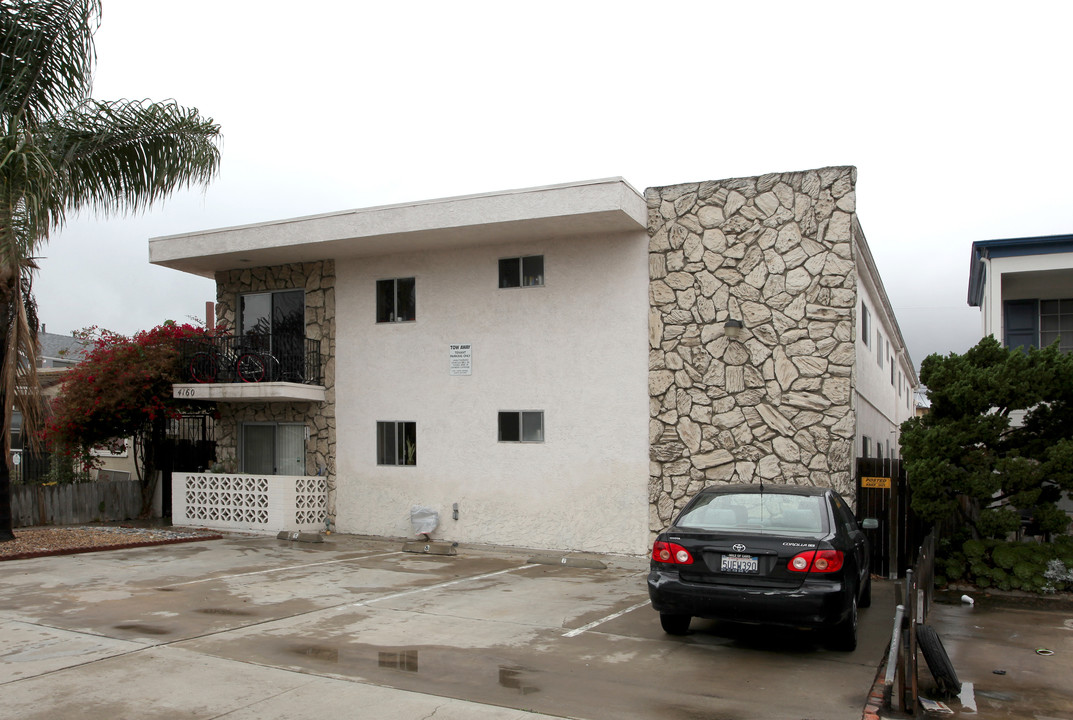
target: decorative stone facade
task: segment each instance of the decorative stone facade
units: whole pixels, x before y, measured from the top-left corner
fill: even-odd
[[[853,234],[855,230],[855,167],[833,167],[817,170],[647,189],[650,245],[649,389],[650,401],[650,530],[661,531],[692,494],[707,484],[768,481],[833,487],[851,498],[854,429],[854,389],[856,281]],[[724,326],[729,319],[743,323],[737,339],[729,336]]]
[[[232,331],[237,327],[237,302],[240,294],[304,288],[305,292],[305,337],[320,341],[325,399],[324,403],[219,403],[220,419],[216,422],[217,458],[227,472],[238,470],[238,431],[240,422],[276,422],[303,423],[310,430],[306,450],[306,466],[311,474],[326,474],[328,490],[328,517],[335,523],[335,452],[336,448],[335,395],[335,261],[324,261],[219,272],[215,276],[217,287],[217,323]]]

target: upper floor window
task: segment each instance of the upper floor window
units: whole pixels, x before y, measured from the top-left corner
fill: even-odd
[[[883,338],[881,333],[877,328],[876,337],[877,363],[881,369],[884,365]]]
[[[544,257],[540,255],[499,259],[499,288],[505,288],[544,286]]]
[[[1018,299],[1004,301],[1003,326],[1003,336],[1005,347],[1012,348],[1047,347],[1057,339],[1062,352],[1073,352],[1073,299]]]
[[[1059,339],[1059,349],[1063,352],[1070,352],[1073,348],[1073,299],[1062,299],[1060,300],[1041,300],[1039,304],[1040,310],[1040,347],[1046,347]]]
[[[381,323],[411,321],[416,320],[415,277],[381,280],[377,281],[376,290],[377,299],[376,322]]]
[[[542,411],[501,411],[498,415],[498,440],[502,442],[544,442],[544,420]]]
[[[861,336],[865,346],[870,346],[871,340],[871,322],[870,313],[867,306],[862,301],[861,310],[862,308],[861,319]]]
[[[246,339],[253,336],[292,337],[303,338],[305,333],[304,290],[284,290],[278,291],[243,294],[239,299],[239,334]]]

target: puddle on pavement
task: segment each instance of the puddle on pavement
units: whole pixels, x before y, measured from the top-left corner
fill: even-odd
[[[400,652],[378,652],[378,666],[382,668],[389,668],[403,670],[409,672],[418,672],[418,650],[407,650]]]
[[[113,626],[115,629],[128,631],[146,635],[166,635],[171,633],[171,630],[155,626],[140,624],[122,624]]]
[[[325,662],[337,663],[339,660],[339,652],[337,648],[326,646],[319,646],[315,645],[313,646],[299,647],[292,650],[293,653]]]
[[[498,666],[499,674],[498,679],[499,685],[505,688],[516,690],[523,695],[539,692],[539,688],[534,686],[525,684],[523,680],[523,674],[529,672],[525,667]]]
[[[252,616],[254,613],[248,611],[223,608],[205,608],[201,609],[197,609],[195,612],[202,614],[212,615],[229,616],[241,617],[248,616]]]

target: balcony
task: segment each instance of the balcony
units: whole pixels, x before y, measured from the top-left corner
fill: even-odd
[[[221,335],[198,340],[186,340],[180,346],[184,381],[173,385],[173,397],[181,399],[226,402],[271,402],[276,401],[321,402],[325,399],[320,341],[286,335],[251,334],[245,336]]]

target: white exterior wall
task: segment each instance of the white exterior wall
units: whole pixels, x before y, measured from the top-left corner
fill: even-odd
[[[855,367],[857,412],[856,455],[861,456],[864,435],[872,439],[871,457],[876,457],[876,443],[883,443],[883,458],[901,457],[898,441],[898,428],[902,422],[915,414],[914,400],[910,379],[914,377],[906,351],[897,342],[898,333],[892,331],[892,325],[869,282],[858,273],[857,337],[856,342],[857,363]],[[867,344],[861,330],[861,302],[867,307],[871,319]],[[893,385],[891,381],[890,365],[892,357],[895,369]],[[883,348],[877,347],[877,330],[882,337]],[[883,358],[882,367],[876,358],[881,354]],[[888,442],[892,454],[888,453]]]
[[[412,536],[408,515],[413,504],[431,507],[440,512],[440,525],[432,536],[463,542],[638,554],[648,550],[647,235],[642,231],[623,236],[541,241],[337,260],[337,524],[340,532],[393,536]],[[416,322],[375,324],[375,281],[401,277],[416,277]],[[417,430],[417,466],[378,466],[376,462],[376,422],[415,421]],[[544,443],[498,443],[497,417],[500,410],[543,410],[545,427]],[[545,287],[498,289],[499,258],[543,254]],[[449,344],[473,343],[471,376],[449,376]],[[459,520],[452,520],[452,504],[458,503]]]
[[[1068,271],[1073,269],[1073,253],[1050,253],[985,259],[985,282],[981,316],[983,336],[992,335],[1002,343],[1005,337],[1003,311],[1003,300],[1042,298],[1064,298],[1070,296],[1070,275]]]

